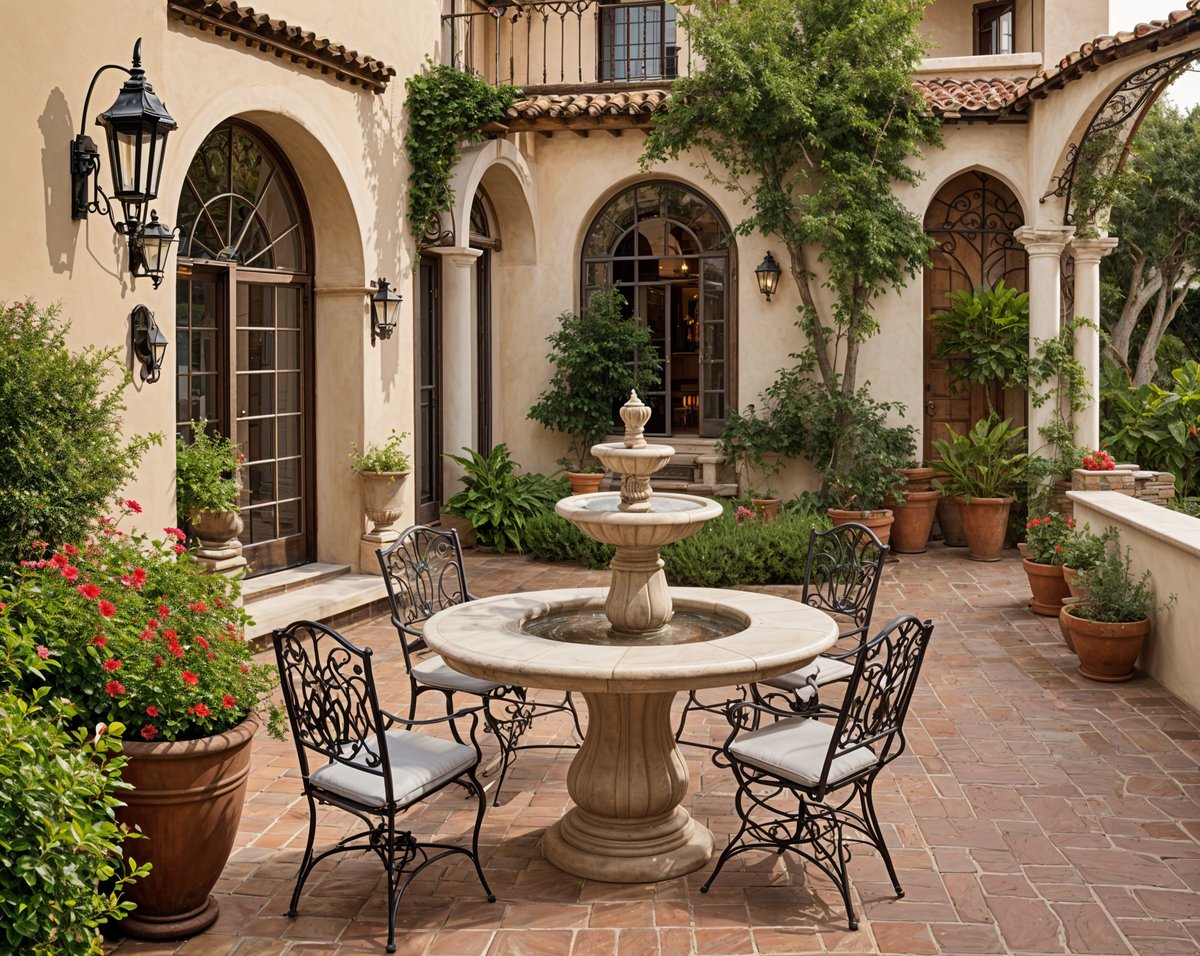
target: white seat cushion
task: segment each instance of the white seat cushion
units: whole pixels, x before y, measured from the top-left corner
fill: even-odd
[[[846,660],[824,657],[819,657],[804,668],[759,682],[769,686],[796,692],[802,701],[808,701],[814,692],[808,682],[809,677],[815,674],[817,686],[823,686],[841,680],[848,679],[853,672],[853,665]]]
[[[504,685],[467,676],[453,669],[437,654],[414,665],[412,669],[413,675],[419,683],[436,688],[462,692],[481,696],[495,691]]]
[[[818,786],[833,732],[833,726],[809,718],[789,718],[740,736],[731,744],[729,750],[740,762],[749,764],[807,787]],[[834,757],[827,782],[832,785],[875,764],[877,760],[876,754],[868,746]]]
[[[452,779],[475,762],[477,756],[474,748],[445,739],[395,728],[386,734],[394,800],[401,805],[409,804],[448,780]],[[367,805],[378,806],[386,801],[384,780],[381,774],[369,772],[348,764],[332,762],[310,774],[310,781],[314,786]],[[361,748],[353,759],[354,764],[368,767],[368,753],[376,754],[376,741],[372,740]],[[381,768],[376,763],[372,769],[377,771]]]

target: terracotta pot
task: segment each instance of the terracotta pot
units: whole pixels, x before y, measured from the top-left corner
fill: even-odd
[[[1065,605],[1060,613],[1060,620],[1070,632],[1073,645],[1079,659],[1078,671],[1083,676],[1094,681],[1117,682],[1128,680],[1136,675],[1135,664],[1152,625],[1149,617],[1136,622],[1110,623],[1092,621],[1070,614],[1072,605]]]
[[[1071,596],[1066,584],[1062,566],[1038,563],[1023,557],[1023,565],[1028,578],[1033,597],[1030,605],[1032,610],[1038,615],[1057,617],[1063,605],[1063,600]]]
[[[961,512],[958,504],[952,495],[945,495],[937,502],[936,515],[937,523],[942,535],[944,544],[949,547],[966,547],[966,541],[963,531]]]
[[[886,509],[878,509],[869,512],[835,509],[829,508],[826,512],[834,526],[840,525],[852,522],[862,524],[869,528],[883,544],[888,544],[894,519],[893,511]]]
[[[931,482],[935,474],[935,469],[926,467],[900,469],[907,481],[908,492],[921,492],[930,490],[932,486]]]
[[[572,494],[578,495],[598,492],[602,481],[604,477],[604,473],[580,473],[567,471],[567,476],[570,482]]]
[[[189,527],[199,541],[202,548],[209,550],[223,550],[241,547],[238,539],[244,528],[244,523],[238,510],[217,512],[207,511],[191,511],[188,515]]]
[[[364,509],[373,526],[368,533],[375,535],[392,530],[392,526],[403,516],[403,489],[408,472],[365,472],[359,472],[363,491]]]
[[[894,521],[891,531],[891,546],[893,551],[901,553],[922,553],[926,550],[941,493],[935,490],[912,490],[911,486],[904,503],[893,507]]]
[[[1086,590],[1076,583],[1080,572],[1076,569],[1063,566],[1063,572],[1064,580],[1071,597],[1078,599],[1086,599],[1087,595]]]
[[[154,743],[127,739],[122,747],[129,761],[121,776],[135,788],[121,793],[126,805],[116,811],[117,819],[148,837],[126,843],[126,849],[137,861],[152,863],[152,872],[124,894],[138,906],[118,924],[121,932],[138,939],[173,939],[193,935],[210,927],[220,913],[217,901],[209,894],[222,872],[236,838],[246,792],[252,741],[260,722],[253,713],[234,728],[222,734],[195,740]]]
[[[1013,501],[1012,497],[992,498],[977,497],[968,499],[961,496],[955,496],[961,516],[963,534],[966,540],[969,558],[977,561],[992,562],[1001,560],[1009,512]]]
[[[448,513],[443,511],[440,515],[440,526],[443,531],[455,530],[458,534],[461,546],[465,549],[471,549],[477,546],[476,536],[470,520],[465,516]]]
[[[1070,630],[1065,622],[1060,609],[1059,622],[1060,632],[1065,644],[1072,653],[1076,653]],[[1075,598],[1065,598],[1063,601],[1063,608],[1068,606],[1077,602]]]
[[[756,498],[751,500],[752,505],[759,519],[763,521],[772,521],[778,518],[782,502],[780,498],[772,498],[758,499]]]

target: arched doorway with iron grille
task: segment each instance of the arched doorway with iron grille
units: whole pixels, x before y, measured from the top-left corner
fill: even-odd
[[[191,439],[192,422],[205,422],[208,428],[235,439],[244,458],[239,503],[245,527],[240,539],[253,576],[312,561],[315,547],[312,250],[311,228],[303,196],[287,161],[264,133],[245,123],[231,120],[218,126],[205,139],[190,164],[179,205],[181,229],[176,301],[177,435],[185,441]]]

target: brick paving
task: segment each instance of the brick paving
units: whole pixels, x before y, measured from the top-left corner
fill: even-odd
[[[1198,954],[1200,938],[1200,716],[1149,678],[1107,686],[1080,679],[1054,622],[1027,611],[1028,588],[1016,554],[994,565],[972,563],[962,551],[932,546],[930,552],[889,565],[874,617],[876,626],[908,610],[936,620],[934,638],[907,724],[909,749],[876,782],[877,805],[907,896],[895,901],[878,855],[860,848],[850,864],[862,929],[848,933],[838,893],[821,874],[807,875],[800,861],[764,853],[735,857],[709,895],[697,892],[708,871],[660,884],[624,886],[587,882],[564,874],[543,861],[537,849],[540,833],[566,810],[569,751],[524,751],[510,773],[500,807],[489,808],[481,837],[484,866],[498,900],[487,904],[465,861],[430,867],[410,887],[398,911],[398,951],[409,956],[533,956],[838,953],[845,954]],[[382,954],[387,929],[382,871],[376,859],[347,855],[313,873],[296,920],[284,916],[306,833],[307,810],[300,798],[293,744],[256,740],[251,784],[237,847],[217,888],[223,913],[211,931],[182,944],[118,943],[115,953],[238,956]],[[605,583],[606,575],[514,557],[469,556],[472,590],[483,593]],[[697,748],[684,748],[691,768],[690,810],[723,841],[733,829],[731,777]],[[385,618],[348,628],[351,640],[375,647],[385,700],[403,712],[407,691],[394,634]],[[408,814],[414,833],[452,838],[469,831],[471,813],[458,793],[446,790]],[[322,815],[317,846],[333,844],[353,820],[329,809]],[[705,715],[690,731],[722,740],[721,719]],[[538,723],[539,737],[568,739],[566,719]]]

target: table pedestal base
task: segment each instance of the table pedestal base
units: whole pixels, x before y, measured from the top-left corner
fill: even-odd
[[[577,876],[596,881],[618,883],[658,882],[685,875],[702,867],[710,860],[714,849],[714,837],[708,829],[694,820],[681,806],[659,821],[619,821],[595,817],[575,807],[545,833],[541,845],[544,858],[560,869]]]

